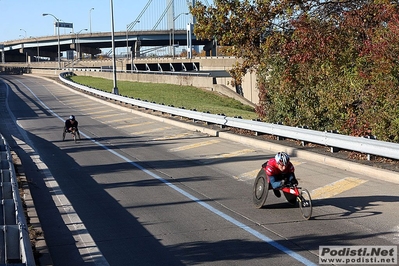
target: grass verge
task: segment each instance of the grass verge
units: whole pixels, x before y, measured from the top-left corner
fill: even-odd
[[[190,86],[184,86],[167,84],[147,83],[124,81],[118,81],[117,86],[120,95],[131,97],[142,100],[146,100],[150,102],[154,102],[159,104],[172,105],[175,107],[183,107],[190,110],[194,109],[200,112],[208,112],[214,114],[223,114],[230,117],[240,116],[244,119],[255,119],[258,117],[253,107],[243,104],[236,100],[217,93]],[[112,92],[113,84],[113,80],[101,78],[84,76],[73,76],[69,79],[80,84],[92,87],[103,91]]]

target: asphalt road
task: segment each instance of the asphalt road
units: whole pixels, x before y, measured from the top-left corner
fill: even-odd
[[[27,75],[17,76],[0,76],[1,132],[21,158],[44,235],[54,265],[271,265],[310,265],[319,263],[319,246],[324,245],[399,245],[399,180],[376,178],[371,170],[369,176],[318,163],[312,158],[292,157],[301,186],[311,191],[314,206],[312,220],[302,219],[299,208],[290,206],[283,198],[277,198],[270,192],[265,208],[255,209],[252,202],[252,184],[261,164],[274,155],[275,151],[208,135],[201,130],[193,131],[167,122],[152,119],[146,115],[98,100],[71,90],[52,81]],[[75,144],[69,136],[62,142],[63,120],[73,113],[79,122],[82,139]]]

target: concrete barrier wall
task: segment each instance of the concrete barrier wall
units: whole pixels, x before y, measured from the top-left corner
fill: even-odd
[[[220,93],[224,95],[235,99],[246,105],[255,107],[257,105],[248,99],[232,90],[230,86],[218,82],[214,83],[215,79],[212,77],[197,76],[177,75],[169,74],[171,75],[158,74],[154,73],[137,74],[135,73],[117,73],[117,80],[151,83],[162,83],[188,86],[192,86]],[[71,69],[70,71],[75,73],[76,75],[98,77],[113,80],[113,72],[104,72],[96,71]],[[57,70],[32,69],[30,73],[45,76],[54,76],[66,70],[61,71]]]
[[[158,74],[154,73],[139,74],[135,73],[117,73],[117,80],[132,81],[152,83],[163,83],[180,85],[191,86],[202,88],[211,89],[213,86],[213,78],[211,77],[192,76],[180,75],[174,75]],[[99,77],[109,79],[113,79],[113,72],[82,71],[72,70],[74,73],[80,76],[88,76]]]

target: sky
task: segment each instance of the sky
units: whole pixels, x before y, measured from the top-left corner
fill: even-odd
[[[54,27],[54,23],[55,19],[51,16],[43,16],[42,13],[48,13],[53,15],[63,22],[69,23],[73,23],[73,30],[76,33],[80,31],[89,33],[91,28],[91,33],[100,32],[111,32],[111,0],[0,0],[0,43],[6,41],[15,40],[23,38],[38,37],[56,35]],[[150,0],[113,0],[114,31],[126,31],[127,26],[136,20],[147,4]],[[139,23],[134,27],[134,30],[151,30],[155,21],[159,18],[161,13],[166,9],[169,0],[153,0],[148,9],[141,18]],[[178,16],[184,12],[188,12],[187,0],[175,0],[175,18],[178,17],[174,23],[186,24],[189,16],[183,16]],[[69,28],[60,28],[60,34],[69,34],[72,30]],[[208,0],[208,4],[213,2]]]

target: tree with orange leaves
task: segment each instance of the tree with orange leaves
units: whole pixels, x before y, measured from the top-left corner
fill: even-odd
[[[256,71],[260,96],[257,113],[268,122],[282,122],[290,126],[305,125],[318,130],[337,129],[346,134],[359,135],[373,134],[384,140],[399,141],[399,57],[399,22],[399,11],[397,1],[380,0],[338,1],[315,0],[311,1],[289,0],[276,1],[266,0],[214,0],[214,6],[207,7],[198,2],[191,10],[196,19],[195,34],[199,39],[210,39],[217,38],[219,44],[229,48],[229,53],[241,59],[242,63],[234,66],[231,73],[238,85],[247,71]]]

